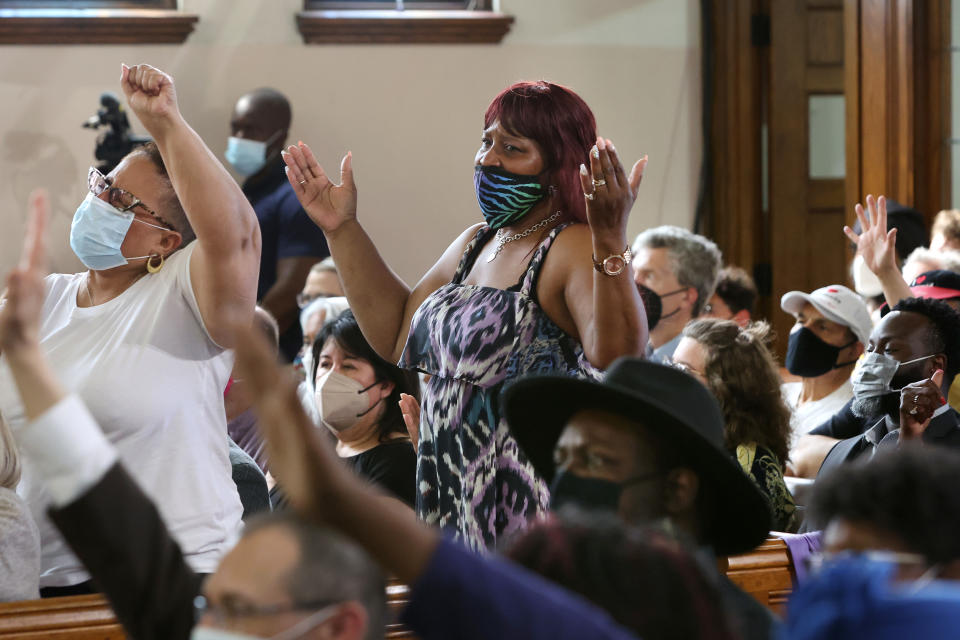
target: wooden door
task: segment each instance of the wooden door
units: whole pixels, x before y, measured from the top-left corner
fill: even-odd
[[[851,257],[842,228],[845,223],[844,70],[844,9],[842,0],[775,0],[770,3],[769,98],[768,122],[769,230],[771,289],[769,316],[777,333],[780,354],[784,354],[788,332],[794,320],[779,309],[780,296],[791,290],[808,291],[831,284],[848,282],[847,263]]]

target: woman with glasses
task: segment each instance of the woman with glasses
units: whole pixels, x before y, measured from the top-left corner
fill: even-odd
[[[89,192],[74,214],[69,245],[86,268],[85,272],[47,276],[39,339],[45,352],[67,387],[79,394],[142,488],[151,495],[193,567],[200,572],[212,572],[240,523],[242,507],[231,477],[223,396],[232,365],[227,349],[233,345],[235,327],[253,322],[261,239],[256,217],[239,187],[180,114],[172,77],[148,65],[122,66],[121,86],[130,107],[155,142],[132,151],[108,176],[91,169],[88,176]],[[45,512],[57,500],[38,485],[35,469],[25,464],[20,489],[40,527],[42,550],[41,585],[44,596],[88,592],[88,575],[50,523]],[[0,411],[16,432],[26,421],[21,401],[10,380],[6,359],[13,354],[3,354],[0,364]]]
[[[674,366],[694,376],[714,394],[723,413],[725,422],[724,440],[727,449],[767,498],[771,507],[773,530],[795,532],[800,526],[801,516],[783,478],[783,470],[787,461],[790,432],[790,412],[783,400],[777,366],[767,346],[770,326],[760,321],[743,328],[731,321],[710,318],[693,321],[684,328],[683,336],[672,358]]]

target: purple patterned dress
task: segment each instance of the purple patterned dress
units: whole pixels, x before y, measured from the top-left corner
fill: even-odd
[[[423,393],[417,471],[417,513],[425,522],[439,526],[473,549],[493,548],[501,537],[524,527],[528,521],[548,508],[549,492],[511,436],[500,412],[499,395],[505,383],[524,375],[543,373],[599,378],[599,373],[587,361],[580,343],[560,329],[544,312],[536,300],[536,286],[541,267],[555,238],[565,225],[554,228],[534,254],[520,283],[506,290],[461,284],[492,231],[489,227],[481,228],[466,249],[452,282],[432,293],[416,311],[399,366],[422,371],[432,376]]]

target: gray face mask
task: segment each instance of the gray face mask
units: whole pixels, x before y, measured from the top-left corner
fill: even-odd
[[[867,353],[854,374],[852,380],[854,399],[861,400],[886,395],[900,390],[891,388],[892,380],[901,366],[918,362],[933,357],[936,353],[904,362],[899,361],[889,355],[874,351]]]

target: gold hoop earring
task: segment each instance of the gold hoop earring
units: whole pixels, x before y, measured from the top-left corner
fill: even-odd
[[[147,259],[146,264],[146,268],[149,273],[154,274],[158,272],[163,268],[164,264],[164,256],[159,254],[156,256],[151,256]],[[153,257],[159,257],[160,261],[155,267],[153,264]]]

